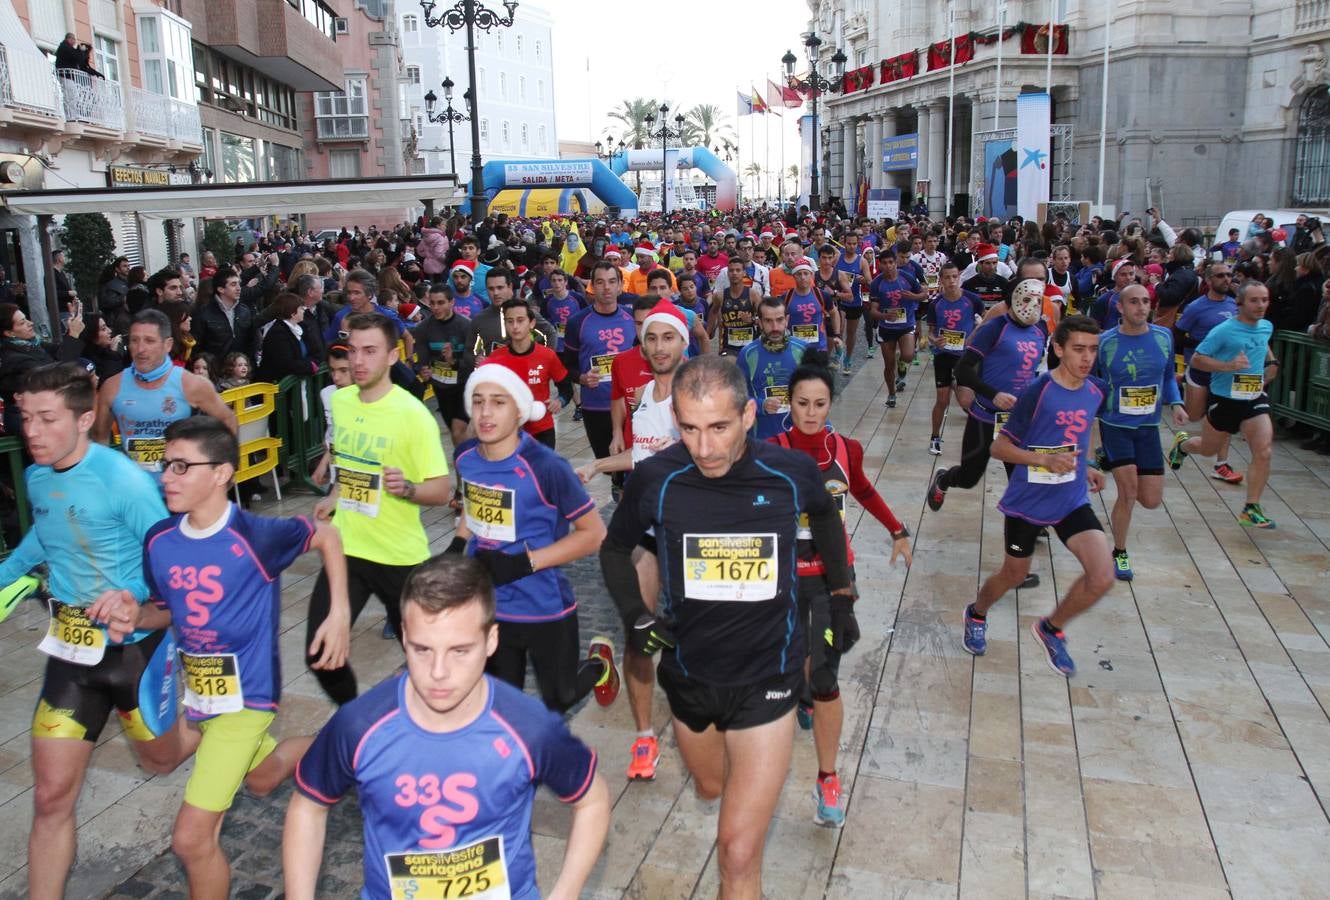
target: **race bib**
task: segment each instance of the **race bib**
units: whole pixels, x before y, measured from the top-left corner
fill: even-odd
[[[339,489],[338,509],[362,513],[370,517],[378,517],[381,500],[381,473],[349,468],[339,464],[336,468],[336,482]]]
[[[744,327],[732,327],[727,329],[727,346],[736,347],[742,347],[753,341],[754,337],[754,329],[750,326]]]
[[[77,665],[88,666],[96,665],[103,659],[107,641],[106,633],[89,619],[84,609],[61,602],[52,598],[49,602],[50,616],[47,632],[37,648],[48,655]]]
[[[1010,413],[1006,411],[998,411],[994,413],[994,421],[993,440],[996,441],[999,434],[1009,419]]]
[[[936,271],[925,273],[925,281],[927,288],[931,291],[935,291],[939,284],[939,275]]]
[[[1121,386],[1119,390],[1119,409],[1123,414],[1143,416],[1151,414],[1157,409],[1159,389],[1157,385],[1140,387]]]
[[[597,375],[601,383],[610,382],[612,374],[612,366],[613,360],[616,354],[601,354],[592,356],[591,362],[592,366],[591,370]]]
[[[455,900],[462,897],[471,900],[506,900],[511,896],[504,857],[503,836],[495,835],[459,848],[444,851],[391,853],[384,856],[392,900]]]
[[[456,366],[444,363],[443,361],[437,361],[432,364],[432,374],[433,380],[445,385],[456,385],[458,382],[458,372]]]
[[[812,540],[812,535],[808,515],[804,513],[799,513],[796,536],[798,540]],[[828,487],[843,523],[846,517],[846,493],[833,490],[829,483]],[[845,486],[838,482],[838,487],[843,491]]]
[[[187,708],[203,715],[213,715],[242,711],[244,706],[238,661],[236,654],[192,655],[182,651],[180,655],[184,677],[184,703]]]
[[[478,538],[498,542],[511,543],[517,540],[515,523],[514,490],[500,487],[488,487],[464,481],[464,511],[469,530]]]
[[[1263,376],[1247,374],[1234,374],[1230,395],[1232,399],[1251,400],[1258,398],[1264,390]]]
[[[765,395],[767,399],[775,398],[779,401],[779,405],[775,413],[787,413],[790,409],[790,397],[788,385],[768,385],[765,390]]]
[[[566,323],[559,323],[555,325],[555,330],[558,337],[562,340],[566,335]]]
[[[758,534],[685,534],[683,538],[683,573],[685,597],[691,599],[721,601],[759,601],[773,599],[777,591],[777,535],[773,533]]]
[[[157,473],[161,472],[164,457],[165,437],[155,438],[131,438],[127,441],[126,448],[129,455],[138,465],[146,471]]]
[[[1073,482],[1077,476],[1077,472],[1075,468],[1065,473],[1057,474],[1041,466],[1028,466],[1028,483],[1035,484],[1053,485]],[[1035,453],[1052,455],[1057,454],[1074,453],[1077,449],[1075,444],[1069,444],[1051,447],[1032,446],[1027,449]]]
[[[892,325],[905,324],[907,320],[907,312],[904,308],[898,307],[889,307],[883,311],[883,324]]]
[[[794,337],[807,342],[817,342],[820,338],[820,330],[818,325],[814,324],[806,324],[792,326],[792,333]]]
[[[963,352],[965,344],[966,335],[962,330],[942,329],[941,333],[942,343],[942,349],[946,351],[957,352]]]

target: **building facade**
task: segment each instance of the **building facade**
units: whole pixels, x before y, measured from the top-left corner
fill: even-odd
[[[851,91],[822,97],[819,157],[823,196],[851,197],[865,178],[871,187],[899,187],[907,196],[921,187],[931,210],[984,211],[1000,169],[1000,143],[1015,126],[1018,94],[1050,91],[1054,129],[1051,196],[1055,199],[1098,201],[1105,36],[1109,42],[1102,202],[1109,209],[1138,211],[1157,204],[1173,222],[1213,223],[1229,208],[1330,207],[1330,5],[1320,0],[1220,0],[1213,2],[1130,0],[1104,4],[1056,0],[1050,40],[1048,0],[1007,0],[1000,34],[995,2],[956,0],[954,32],[948,21],[948,4],[911,0],[810,0],[810,28],[823,38],[822,60],[841,47],[847,54]],[[882,171],[885,142],[917,134],[917,165],[914,170]],[[959,39],[953,73],[946,63],[952,33]],[[953,196],[944,199],[949,169]]]
[[[553,74],[552,20],[547,12],[525,1],[517,9],[513,26],[477,33],[476,74],[478,85],[480,152],[483,160],[513,158],[558,158],[558,141],[555,125],[555,86]],[[442,83],[448,77],[454,82],[453,108],[466,115],[468,111],[464,95],[469,86],[465,31],[450,33],[445,27],[427,28],[418,2],[397,0],[406,69],[403,91],[403,113],[416,132],[420,173],[436,174],[453,172],[454,161],[463,181],[467,181],[472,150],[470,122],[453,125],[451,148],[448,125],[427,122],[424,95],[431,91],[438,97],[437,112],[445,107]]]

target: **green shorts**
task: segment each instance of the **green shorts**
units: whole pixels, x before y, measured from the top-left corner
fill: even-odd
[[[203,736],[195,754],[194,768],[186,787],[184,801],[192,806],[206,811],[223,812],[229,809],[247,774],[261,764],[278,745],[268,731],[276,713],[247,709],[236,712],[225,713],[197,723]]]

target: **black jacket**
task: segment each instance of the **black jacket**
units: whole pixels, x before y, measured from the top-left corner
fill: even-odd
[[[297,338],[285,321],[273,320],[262,340],[257,369],[257,380],[276,383],[288,375],[302,376],[311,374],[314,370],[302,341]]]
[[[35,343],[21,343],[5,338],[0,338],[0,397],[4,403],[4,432],[11,435],[21,435],[21,415],[18,406],[14,401],[14,394],[21,389],[27,373],[36,367],[56,361],[72,361],[78,359],[82,350],[82,342],[65,334],[59,345]]]
[[[128,290],[128,286],[125,280],[116,276],[101,285],[98,294],[99,309],[104,313],[116,313],[125,307]]]
[[[1164,309],[1179,307],[1196,296],[1199,288],[1199,278],[1193,265],[1189,263],[1171,261],[1165,264],[1166,278],[1156,286],[1156,295],[1159,308]]]
[[[235,326],[233,330],[218,300],[213,299],[197,311],[191,322],[191,332],[196,339],[195,353],[204,352],[211,354],[220,361],[230,352],[241,352],[252,356],[254,349],[254,311],[242,302],[237,303],[233,311]]]

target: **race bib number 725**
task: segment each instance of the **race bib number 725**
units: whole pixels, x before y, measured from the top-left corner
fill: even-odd
[[[443,851],[390,853],[385,855],[392,900],[453,900],[460,897],[469,900],[507,900],[511,896],[504,859],[502,836],[492,836],[459,848]]]

